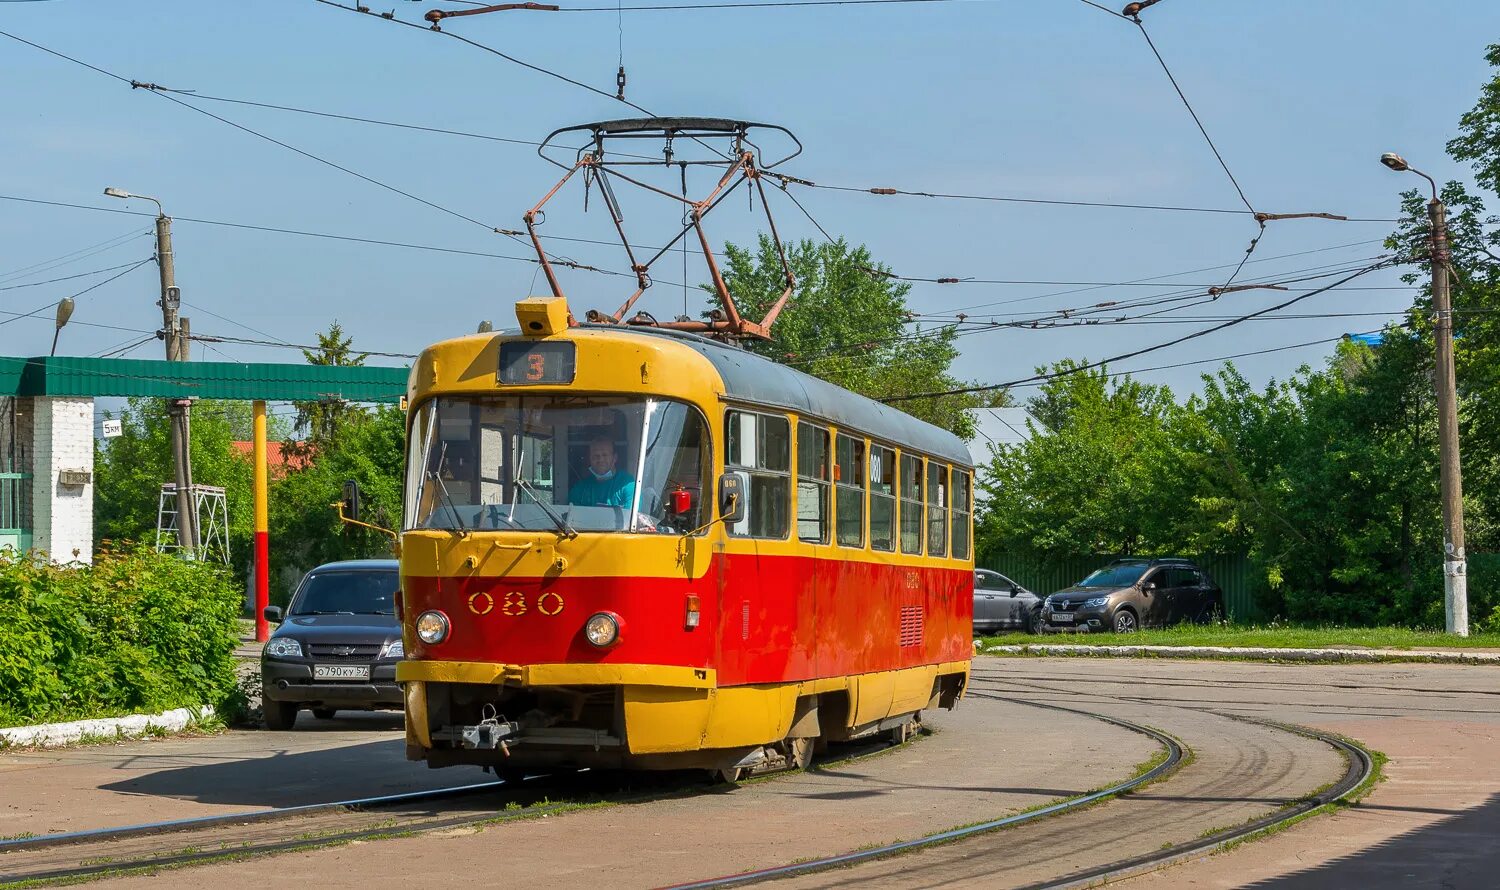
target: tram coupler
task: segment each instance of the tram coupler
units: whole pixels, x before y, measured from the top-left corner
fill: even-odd
[[[514,742],[514,738],[520,731],[520,725],[515,722],[486,721],[476,725],[457,726],[451,725],[432,732],[431,737],[434,741],[445,741],[455,743],[462,748],[488,750],[507,747],[507,741]]]

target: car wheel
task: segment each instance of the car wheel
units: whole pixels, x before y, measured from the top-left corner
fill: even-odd
[[[334,718],[337,712],[334,708],[316,708],[311,711],[317,719],[324,720],[330,720]]]
[[[1028,634],[1034,635],[1038,635],[1042,633],[1042,620],[1040,610],[1035,610],[1029,615],[1025,629]]]
[[[268,729],[278,731],[285,731],[293,729],[299,709],[298,703],[294,702],[270,701],[263,701],[263,712],[265,723]]]
[[[1112,626],[1114,633],[1131,633],[1135,632],[1139,629],[1136,614],[1128,609],[1121,609],[1116,614],[1113,620]]]

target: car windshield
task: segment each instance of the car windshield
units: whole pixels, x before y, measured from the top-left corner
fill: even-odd
[[[680,534],[702,528],[709,514],[702,498],[708,452],[706,425],[700,413],[687,404],[661,399],[568,394],[558,395],[440,397],[424,402],[413,419],[406,491],[405,528],[469,531],[547,530],[570,536],[576,532],[618,532]]]
[[[295,615],[349,614],[394,614],[394,597],[399,586],[399,573],[392,570],[335,570],[314,572],[304,581],[290,614]]]
[[[1137,582],[1149,566],[1145,564],[1127,564],[1111,566],[1097,570],[1078,583],[1077,587],[1094,588],[1110,588],[1130,586]]]

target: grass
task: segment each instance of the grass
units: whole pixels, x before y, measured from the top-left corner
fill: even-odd
[[[1376,628],[1302,627],[1270,625],[1225,624],[1183,625],[1170,628],[1146,630],[1128,634],[1102,633],[1074,633],[1041,635],[1015,634],[985,637],[983,645],[1087,645],[1107,646],[1132,645],[1216,646],[1229,647],[1387,649],[1395,650],[1473,648],[1500,648],[1500,633],[1482,633],[1461,637],[1435,631],[1388,627]]]

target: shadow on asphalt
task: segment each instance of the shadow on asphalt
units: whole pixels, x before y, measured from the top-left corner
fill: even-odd
[[[1465,890],[1496,887],[1500,868],[1500,845],[1494,842],[1500,834],[1500,795],[1492,795],[1484,804],[1422,828],[1395,837],[1379,845],[1308,870],[1247,885],[1255,890],[1325,890],[1329,888],[1443,888],[1447,890]]]
[[[350,719],[317,720],[305,712],[292,732],[236,731],[237,736],[264,752],[263,756],[247,757],[239,753],[185,755],[179,751],[138,755],[126,766],[128,778],[101,786],[105,790],[118,793],[252,807],[281,807],[337,801],[459,785],[494,780],[477,769],[430,770],[424,763],[406,761],[400,714],[352,714]],[[328,745],[326,734],[341,732],[350,737],[345,744]],[[152,761],[158,759],[169,768],[153,769]]]

